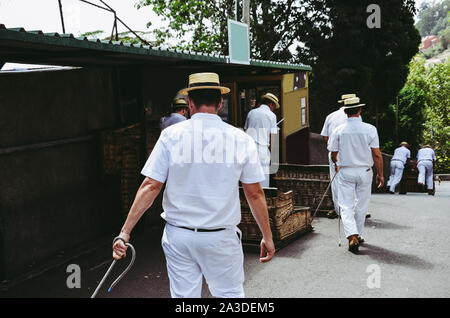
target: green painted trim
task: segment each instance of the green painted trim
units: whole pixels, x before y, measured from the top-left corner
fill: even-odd
[[[0,40],[15,41],[36,44],[64,47],[64,48],[94,50],[96,51],[136,55],[152,58],[151,57],[165,58],[177,60],[182,60],[230,64],[228,57],[216,55],[159,48],[113,41],[101,41],[97,39],[88,39],[84,37],[75,38],[72,34],[44,33],[37,30],[27,32],[22,28],[17,28],[9,29],[0,23]],[[250,66],[270,68],[275,68],[294,71],[299,70],[311,71],[312,67],[305,65],[266,61],[251,59]]]
[[[283,69],[296,70],[311,71],[312,67],[307,65],[299,64],[294,64],[279,62],[265,61],[261,60],[257,60],[251,59],[250,64],[250,65],[254,66],[267,67]]]

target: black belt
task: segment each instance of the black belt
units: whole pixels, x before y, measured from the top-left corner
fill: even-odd
[[[177,227],[193,231],[202,232],[215,232],[225,230],[225,228],[209,229],[198,229],[185,227],[181,226],[177,226]]]
[[[418,162],[423,161],[434,161],[430,159],[421,159],[423,160],[419,160]]]

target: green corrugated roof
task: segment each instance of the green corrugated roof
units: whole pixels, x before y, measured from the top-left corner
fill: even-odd
[[[209,62],[223,64],[231,64],[226,56],[168,49],[147,46],[139,44],[137,45],[127,43],[112,41],[101,41],[98,39],[89,39],[86,37],[76,37],[72,34],[44,33],[41,31],[27,31],[22,28],[7,28],[0,23],[0,47],[2,50],[2,58],[12,58],[7,62],[21,62],[26,60],[30,63],[33,63],[26,58],[33,58],[33,52],[37,53],[35,63],[41,63],[44,56],[40,55],[45,52],[51,57],[52,51],[57,58],[63,58],[63,53],[72,54],[86,51],[95,52],[100,52],[111,57],[115,54],[125,55],[130,58],[139,59],[173,60],[199,62]],[[311,67],[306,65],[266,61],[251,59],[250,66],[268,68],[273,68],[297,71],[301,70],[306,71],[310,71]],[[29,57],[24,53],[28,53]]]

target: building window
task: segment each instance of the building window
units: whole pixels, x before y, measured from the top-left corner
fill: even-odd
[[[305,126],[307,122],[306,111],[306,97],[302,97],[301,100],[301,125],[304,126]]]

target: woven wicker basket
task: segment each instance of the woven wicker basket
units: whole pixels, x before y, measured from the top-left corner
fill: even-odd
[[[310,209],[306,207],[294,207],[293,192],[289,191],[285,193],[277,190],[276,188],[264,188],[268,210],[270,224],[274,241],[280,241],[291,235],[300,231],[306,231],[310,229]],[[263,237],[251,211],[242,189],[240,189],[241,213],[241,222],[239,226],[243,234],[242,241],[259,241]]]
[[[316,209],[330,182],[329,175],[329,170],[328,166],[317,166],[295,165],[282,164],[273,179],[274,179],[277,188],[281,191],[285,191],[294,190],[294,202],[296,206],[307,206],[314,210]],[[331,187],[325,196],[320,209],[322,211],[328,211],[334,209],[332,197]]]
[[[140,124],[136,124],[115,130],[107,131],[102,132],[103,163],[104,173],[107,175],[114,175],[120,177],[120,186],[122,202],[122,209],[124,214],[127,214],[133,202],[136,192],[140,185],[142,178],[140,174],[140,170],[142,166],[141,158],[142,144],[142,133]]]

